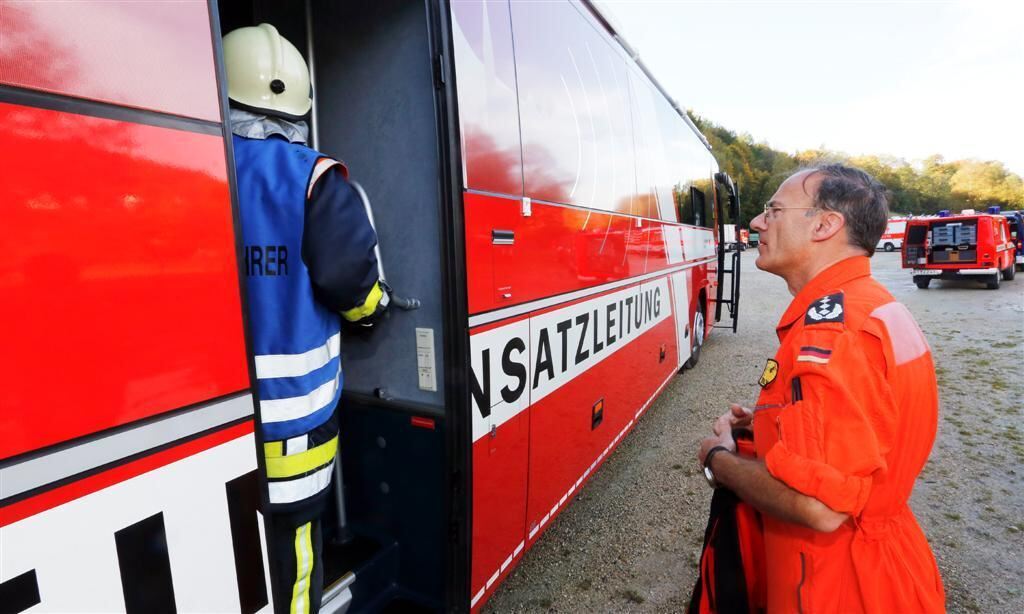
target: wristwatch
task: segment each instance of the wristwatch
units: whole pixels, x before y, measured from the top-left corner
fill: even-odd
[[[730,452],[727,447],[719,445],[714,447],[706,454],[704,462],[704,474],[708,483],[712,488],[716,488],[719,486],[710,467],[711,461],[714,455],[721,451]]]

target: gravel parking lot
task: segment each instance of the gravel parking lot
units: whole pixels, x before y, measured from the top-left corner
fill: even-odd
[[[684,612],[694,583],[710,493],[695,461],[696,444],[731,401],[753,403],[764,362],[777,348],[774,326],[791,297],[782,281],[753,267],[756,251],[744,253],[740,334],[718,329],[707,342],[699,367],[676,378],[566,511],[557,520],[485,607],[485,612]],[[934,282],[930,290],[918,290],[899,265],[899,254],[878,253],[873,259],[874,275],[913,312],[932,346],[940,388],[940,423],[936,445],[911,499],[913,508],[930,541],[945,582],[949,612],[1024,612],[1024,426],[1020,426],[1024,393],[1024,276],[994,292],[968,282]]]

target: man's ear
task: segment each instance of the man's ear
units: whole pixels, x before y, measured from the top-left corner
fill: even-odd
[[[812,230],[812,241],[827,241],[841,232],[845,227],[845,219],[843,215],[835,211],[825,210],[816,216]]]

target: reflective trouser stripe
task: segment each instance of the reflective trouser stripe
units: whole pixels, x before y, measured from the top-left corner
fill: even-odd
[[[323,444],[299,453],[285,456],[281,454],[281,442],[269,442],[265,444],[266,469],[268,478],[287,478],[302,475],[320,468],[334,459],[338,444],[338,437],[336,436]]]
[[[291,614],[308,614],[310,610],[309,596],[311,572],[314,563],[311,536],[311,523],[307,523],[297,528],[295,540],[296,572],[296,579],[293,587],[290,611]]]
[[[268,481],[268,491],[270,504],[283,504],[296,502],[314,496],[327,488],[330,484],[333,468],[333,462],[314,473],[304,477],[278,481]]]

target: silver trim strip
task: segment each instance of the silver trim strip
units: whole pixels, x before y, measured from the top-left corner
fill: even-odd
[[[240,395],[208,405],[201,406],[173,415],[157,419],[135,427],[98,436],[76,445],[22,460],[0,469],[0,500],[14,496],[172,442],[253,414],[253,402],[251,393],[247,391]]]
[[[473,328],[533,311],[598,294],[618,288],[638,283],[684,270],[715,260],[717,256],[712,256],[707,258],[645,274],[564,294],[557,295],[472,316],[469,319],[469,328]]]

